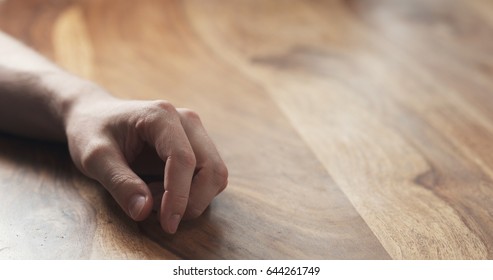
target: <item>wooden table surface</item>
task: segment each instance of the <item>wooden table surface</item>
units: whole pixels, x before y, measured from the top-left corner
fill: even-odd
[[[154,216],[139,224],[129,220],[99,184],[81,175],[72,164],[65,146],[0,135],[0,259],[397,259],[493,259],[493,0],[321,0],[299,1],[230,0],[226,1],[108,0],[4,0],[0,2],[0,28],[71,71],[96,82],[121,98],[170,100],[175,106],[197,110],[231,171],[227,190],[215,199],[207,213],[196,221],[183,223],[175,236],[164,234]]]

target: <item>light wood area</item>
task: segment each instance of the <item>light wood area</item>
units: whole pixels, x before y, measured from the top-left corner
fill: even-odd
[[[65,146],[0,135],[0,259],[10,259],[493,259],[493,2],[488,0],[321,0],[299,1],[230,0],[226,1],[108,0],[5,0],[0,2],[0,28],[69,70],[94,81],[121,98],[170,100],[175,106],[196,109],[230,170],[229,185],[200,219],[183,223],[175,236],[164,234],[154,216],[141,223],[131,222],[99,184],[82,176],[72,164]]]

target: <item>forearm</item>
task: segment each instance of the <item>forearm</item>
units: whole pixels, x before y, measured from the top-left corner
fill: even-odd
[[[144,220],[151,212],[154,198],[147,185],[134,171],[130,166],[134,162],[137,170],[138,158],[142,158],[149,165],[149,159],[156,159],[154,166],[159,168],[158,174],[164,177],[160,184],[162,193],[159,216],[162,227],[167,233],[175,233],[182,218],[195,218],[202,214],[215,196],[227,186],[227,169],[196,113],[186,109],[177,109],[168,102],[163,100],[152,101],[122,100],[116,99],[94,84],[67,73],[16,41],[0,33],[0,130],[31,137],[54,140],[66,140],[74,163],[84,174],[99,181],[111,194],[126,213],[136,221]],[[152,167],[146,170],[154,173]]]
[[[42,139],[64,141],[66,137],[65,132],[65,123],[66,117],[75,101],[85,95],[97,93],[102,95],[107,94],[93,84],[68,73],[58,67],[46,59],[8,36],[0,32],[0,130],[15,134]]]

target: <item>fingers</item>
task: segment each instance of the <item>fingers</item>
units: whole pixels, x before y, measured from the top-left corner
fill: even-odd
[[[161,225],[166,232],[171,233],[175,232],[182,218],[195,218],[201,215],[215,196],[227,186],[227,170],[215,147],[204,128],[197,114],[187,109],[176,109],[166,102],[155,102],[159,110],[149,113],[145,121],[141,123],[139,129],[148,143],[153,143],[160,158],[165,162],[164,179],[164,185],[165,191],[162,197],[160,216]]]
[[[85,174],[101,182],[127,214],[137,221],[145,219],[150,213],[154,204],[152,195],[146,183],[134,173],[127,163],[127,158],[133,161],[133,167],[143,175],[164,174],[164,183],[160,183],[163,191],[160,212],[160,221],[164,232],[175,233],[182,218],[194,218],[202,214],[214,197],[227,186],[227,170],[214,145],[204,129],[198,116],[193,111],[182,109],[178,110],[166,101],[156,101],[154,102],[133,102],[124,107],[119,103],[117,112],[112,111],[100,119],[99,123],[93,124],[87,121],[87,117],[84,113],[80,118],[73,118],[75,124],[82,122],[83,125],[75,125],[70,134],[69,145],[74,161]],[[144,142],[154,147],[159,159],[146,156]],[[164,171],[159,172],[150,168],[156,161],[158,165],[164,164]],[[85,130],[78,129],[82,126]]]
[[[191,181],[195,166],[195,160],[192,156],[193,152],[190,151],[190,153],[185,155],[177,153],[169,155],[166,162],[164,182],[165,190],[162,200],[160,215],[161,223],[165,230],[170,233],[175,233],[181,220],[184,215],[188,203]]]
[[[106,188],[121,207],[131,218],[137,221],[143,220],[151,213],[153,202],[152,196],[147,186],[128,166],[124,157],[121,153],[116,144],[102,141],[91,146],[93,147],[88,147],[86,152],[82,158],[82,170],[89,176],[97,180]]]
[[[165,162],[164,179],[164,185],[165,191],[162,200],[160,216],[160,220],[163,230],[169,233],[175,233],[187,207],[192,179],[196,164],[195,156],[186,134],[181,124],[179,116],[174,107],[165,101],[154,102],[154,106],[149,109],[144,119],[137,124],[137,128],[148,143],[153,143],[160,158]]]
[[[196,218],[202,214],[216,195],[220,193],[226,187],[227,183],[228,171],[217,150],[202,124],[198,115],[193,111],[186,109],[178,109],[182,125],[186,133],[196,158],[196,174],[193,178],[192,185],[190,191],[189,199],[185,216],[186,219]]]

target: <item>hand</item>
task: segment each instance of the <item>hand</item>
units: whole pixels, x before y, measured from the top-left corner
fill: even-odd
[[[208,206],[214,197],[226,188],[228,171],[196,113],[187,109],[176,109],[167,101],[129,101],[117,99],[106,94],[84,94],[69,107],[65,122],[67,136],[71,157],[78,168],[86,175],[99,181],[111,194],[125,212],[136,221],[144,220],[151,212],[153,204],[153,198],[147,185],[130,167],[132,162],[138,158],[150,146],[161,160],[161,168],[164,172],[164,194],[162,198],[160,213],[160,223],[165,232],[175,233],[182,218],[189,219],[199,217]]]

